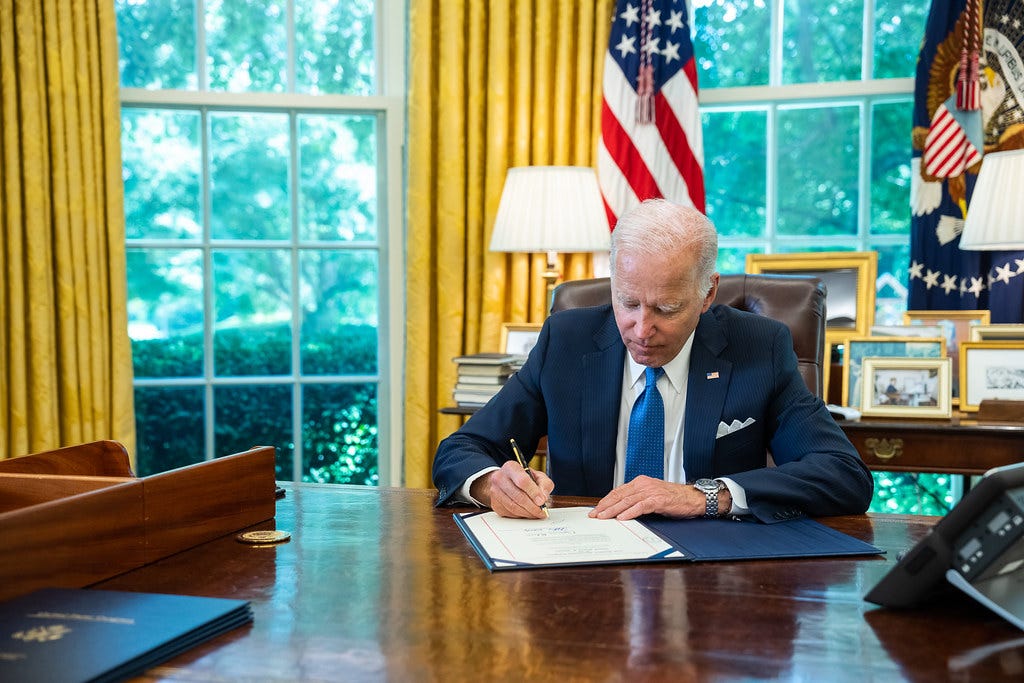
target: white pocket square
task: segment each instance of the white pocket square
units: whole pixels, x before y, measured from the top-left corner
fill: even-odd
[[[741,423],[738,419],[733,421],[731,424],[726,424],[724,421],[719,423],[716,435],[716,439],[738,431],[754,423],[756,419],[750,417]]]

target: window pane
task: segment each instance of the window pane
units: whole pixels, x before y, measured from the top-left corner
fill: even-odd
[[[910,214],[909,200],[911,181],[911,157],[912,101],[908,99],[901,102],[878,104],[872,107],[871,133],[872,139],[871,188],[871,234],[909,234]]]
[[[222,250],[213,252],[216,325],[214,333],[214,372],[218,376],[282,375],[291,373],[291,271],[287,252],[283,250]]]
[[[702,115],[705,165],[706,211],[722,236],[759,236],[764,234],[766,214],[766,111],[712,111]]]
[[[737,274],[744,273],[746,269],[746,254],[754,250],[746,247],[734,248],[720,247],[716,265],[718,271],[723,274]]]
[[[212,208],[211,223],[212,237],[227,239],[287,239],[290,233],[289,226],[290,206],[288,186],[289,133],[287,116],[282,114],[210,114],[211,198]]]
[[[304,459],[302,470],[303,481],[332,483],[378,485],[377,397],[375,384],[352,384],[306,385],[303,390],[303,437]]]
[[[302,240],[375,240],[377,236],[377,159],[376,118],[369,116],[333,116],[303,115],[298,117],[300,166],[300,232]]]
[[[874,59],[873,77],[878,78],[914,77],[921,42],[925,32],[925,25],[930,3],[919,0],[875,0]]]
[[[276,480],[289,481],[293,479],[291,465],[293,451],[292,408],[292,385],[254,385],[218,387],[214,388],[215,455],[219,457],[247,450],[255,446],[272,446],[276,448],[275,475]]]
[[[694,0],[695,29],[694,48],[697,67],[699,87],[705,88],[765,85],[769,83],[769,62],[771,11],[771,3],[760,0]]]
[[[193,239],[201,236],[200,149],[200,118],[197,112],[165,111],[146,109],[125,108],[122,113],[122,156],[127,238]]]
[[[203,347],[202,256],[200,250],[148,249],[130,249],[126,251],[129,331],[132,344],[134,374],[137,378],[152,377],[194,377],[202,375]]]
[[[196,89],[196,45],[195,0],[114,0],[118,31],[120,83],[123,87],[159,89]]]
[[[287,72],[287,21],[285,0],[205,0],[205,27],[207,44],[206,59],[210,90],[236,92],[284,92]]]
[[[780,107],[778,113],[779,136],[778,201],[779,205],[778,230],[780,235],[798,236],[831,235],[857,235],[858,150],[859,110],[856,106],[829,105],[818,108]]]
[[[296,37],[296,92],[319,94],[371,95],[375,93],[374,38],[374,0],[295,0]]]
[[[136,387],[134,393],[134,403],[136,419],[137,460],[136,475],[144,476],[204,461],[205,449],[203,436],[204,416],[203,387]]]
[[[861,74],[864,14],[864,0],[784,0],[782,68],[784,83],[813,83],[831,81],[860,80]]]
[[[377,254],[373,251],[303,251],[300,255],[301,298],[303,310],[301,337],[302,355],[302,372],[306,374],[374,374],[377,370],[377,320],[379,295]]]
[[[898,244],[871,247],[878,253],[878,275],[876,299],[876,324],[895,325],[902,325],[902,315],[907,307],[907,291],[909,255],[909,242]]]

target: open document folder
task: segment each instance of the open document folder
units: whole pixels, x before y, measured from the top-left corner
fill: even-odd
[[[809,519],[799,519],[773,524],[763,524],[753,520],[715,519],[694,519],[678,520],[656,517],[625,521],[593,519],[588,516],[591,507],[549,508],[550,517],[542,520],[504,518],[489,510],[455,514],[454,519],[490,571],[539,567],[666,561],[702,561],[882,554],[880,549]]]

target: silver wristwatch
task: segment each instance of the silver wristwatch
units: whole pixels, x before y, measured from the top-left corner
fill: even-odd
[[[706,497],[705,518],[714,518],[718,517],[719,511],[718,498],[719,492],[726,488],[725,483],[719,480],[706,478],[702,478],[695,481],[693,485],[697,490],[703,492]]]

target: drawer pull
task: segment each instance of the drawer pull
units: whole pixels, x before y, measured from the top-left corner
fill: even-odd
[[[882,438],[867,438],[865,441],[865,446],[870,449],[875,458],[882,460],[888,460],[898,457],[902,454],[903,442],[902,438],[894,438],[890,439]]]

